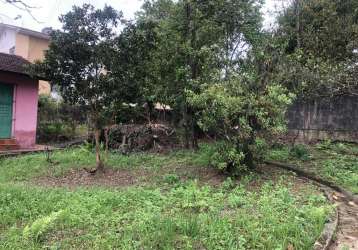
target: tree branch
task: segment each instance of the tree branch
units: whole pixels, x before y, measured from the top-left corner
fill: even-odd
[[[27,4],[25,1],[21,0],[0,0],[6,4],[9,4],[20,10],[25,12],[31,16],[35,21],[39,23],[44,23],[40,21],[33,15],[32,10],[34,9],[38,9],[38,7]]]

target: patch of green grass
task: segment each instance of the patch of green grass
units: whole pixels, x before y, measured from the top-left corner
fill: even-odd
[[[335,143],[326,141],[313,146],[306,146],[310,155],[309,162],[304,158],[289,153],[292,151],[287,147],[275,148],[270,151],[267,158],[272,160],[291,163],[310,171],[351,191],[358,194],[358,146],[353,144]]]
[[[310,249],[316,238],[320,233],[330,209],[324,198],[316,195],[308,195],[304,200],[297,200],[286,186],[268,183],[258,192],[248,192],[244,186],[237,186],[228,193],[225,189],[199,186],[194,182],[187,182],[163,192],[159,189],[134,187],[121,190],[109,190],[97,188],[81,189],[71,192],[65,189],[56,189],[30,188],[20,185],[11,186],[0,185],[1,216],[0,226],[2,233],[0,237],[0,249],[39,249],[45,247],[52,249],[197,249],[286,249],[289,243],[297,249]]]
[[[321,176],[326,178],[357,194],[358,194],[358,157],[353,157],[345,155],[340,155],[333,159],[327,159],[322,161],[321,163],[317,162],[314,163],[316,169],[319,169],[319,173]]]
[[[80,148],[51,152],[51,159],[55,164],[47,163],[45,154],[34,154],[22,156],[14,158],[0,158],[0,183],[12,181],[24,181],[39,176],[50,174],[56,176],[61,176],[71,169],[77,169],[94,166],[95,160],[95,156],[94,152],[85,147]],[[211,145],[203,144],[198,152],[186,150],[175,151],[166,155],[142,153],[138,153],[127,155],[123,155],[116,153],[110,153],[106,162],[107,166],[114,169],[158,169],[172,165],[207,166],[209,164],[209,160],[212,148]]]
[[[315,240],[319,235],[332,208],[322,195],[317,195],[314,187],[308,186],[304,195],[295,195],[287,181],[272,182],[263,180],[259,182],[260,176],[255,174],[244,176],[238,186],[236,180],[229,178],[219,186],[213,187],[193,180],[184,182],[176,168],[181,166],[182,170],[191,166],[207,168],[213,147],[204,144],[198,152],[182,150],[165,155],[139,153],[126,156],[110,153],[107,163],[110,168],[132,170],[144,168],[154,176],[150,185],[121,188],[109,188],[99,187],[70,189],[62,188],[46,188],[31,185],[31,178],[49,174],[61,175],[69,170],[94,165],[94,153],[84,147],[80,148],[54,152],[51,159],[58,164],[48,164],[45,155],[38,154],[0,160],[0,249],[192,249],[286,249],[290,244],[296,249],[311,249]],[[255,186],[253,191],[251,185],[254,181],[264,186]],[[161,168],[171,170],[162,174]]]

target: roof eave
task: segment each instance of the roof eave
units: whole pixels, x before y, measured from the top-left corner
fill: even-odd
[[[6,27],[6,28],[14,30],[19,33],[22,34],[31,36],[42,39],[46,40],[50,40],[50,36],[44,33],[20,27],[3,23],[0,23],[0,26]]]
[[[22,72],[18,72],[14,71],[4,70],[0,69],[0,72],[10,73],[12,74],[16,74],[30,78],[34,80],[39,80],[46,81],[50,82],[50,80],[45,78],[46,77],[38,76],[32,76],[28,74]]]
[[[21,34],[26,35],[27,35],[38,38],[46,40],[50,40],[50,36],[47,35],[39,32],[28,30],[27,30],[20,28],[18,32]]]

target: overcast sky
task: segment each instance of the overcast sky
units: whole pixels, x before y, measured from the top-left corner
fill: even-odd
[[[61,24],[59,23],[58,18],[61,14],[67,13],[73,5],[81,5],[84,3],[90,3],[98,8],[102,8],[106,4],[110,5],[118,10],[122,11],[126,19],[133,19],[135,12],[139,10],[144,0],[23,0],[33,6],[39,7],[32,11],[33,15],[37,18],[39,22],[36,22],[29,14],[3,2],[5,0],[0,0],[0,23],[5,23],[14,25],[39,31],[45,27],[61,28]],[[283,0],[267,0],[264,8],[265,18],[265,27],[269,26],[274,20],[272,12],[274,9],[275,3]],[[17,16],[18,20],[14,20]]]

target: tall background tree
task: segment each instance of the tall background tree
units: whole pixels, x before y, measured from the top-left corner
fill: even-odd
[[[128,102],[137,105],[137,107],[143,107],[145,104],[154,100],[155,88],[153,85],[153,75],[150,69],[151,67],[151,53],[156,47],[157,36],[155,31],[156,23],[142,20],[143,21],[131,22],[125,22],[123,29],[115,40],[116,55],[113,59],[114,64],[111,71],[114,77],[120,82],[120,86],[113,90],[114,109],[112,113],[116,116],[115,122],[123,121],[123,117],[131,111],[127,109],[124,111],[123,109],[127,107],[124,103],[128,104]],[[134,109],[134,112],[139,111]]]
[[[151,93],[151,76],[149,68],[149,60],[151,51],[155,48],[156,34],[154,30],[155,23],[148,21],[129,22],[122,19],[122,14],[111,7],[106,6],[102,9],[96,9],[91,5],[85,4],[81,7],[74,6],[73,10],[59,18],[63,25],[62,30],[54,31],[51,35],[51,41],[49,49],[45,55],[45,60],[34,65],[32,71],[43,74],[46,78],[51,80],[53,84],[57,86],[65,102],[83,107],[84,112],[87,111],[95,137],[96,147],[96,167],[95,171],[104,169],[100,151],[100,141],[101,131],[108,126],[116,123],[128,114],[123,113],[125,104],[136,104],[140,106],[147,101]]]
[[[354,0],[295,0],[278,16],[278,27],[275,31],[275,41],[281,43],[285,57],[279,71],[286,74],[276,73],[280,80],[286,82],[289,87],[296,90],[300,96],[311,98],[329,97],[340,95],[358,95],[358,85],[353,76],[356,76],[358,71],[357,65],[358,39],[358,2]]]
[[[158,87],[155,95],[157,99],[171,106],[181,119],[178,121],[184,129],[185,140],[185,147],[198,148],[197,136],[198,132],[197,121],[195,117],[195,110],[189,104],[185,94],[187,90],[199,92],[202,85],[227,76],[238,67],[240,60],[245,53],[245,47],[249,48],[253,44],[255,37],[259,32],[261,26],[260,1],[241,1],[235,0],[203,1],[183,0],[177,1],[163,0],[146,1],[138,18],[142,20],[151,20],[157,24],[158,41],[156,50],[152,54],[152,68],[154,85]]]

